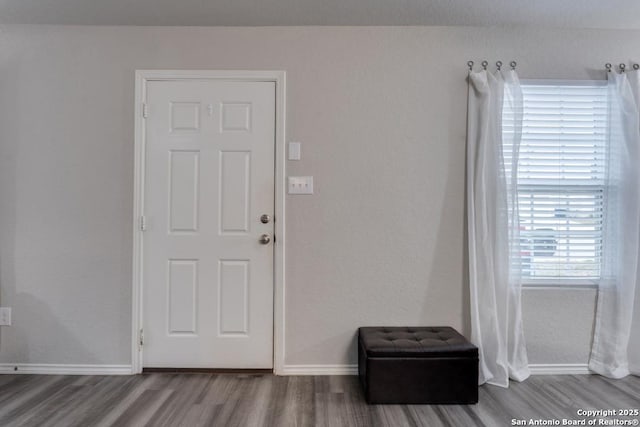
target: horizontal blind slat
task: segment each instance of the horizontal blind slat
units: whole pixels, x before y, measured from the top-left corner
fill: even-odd
[[[549,85],[545,84],[526,84],[522,86],[523,98],[523,119],[518,157],[518,208],[520,217],[519,244],[514,246],[518,252],[513,259],[521,261],[516,265],[526,278],[598,278],[600,274],[605,184],[607,161],[607,130],[608,126],[607,87],[594,84]],[[511,165],[514,147],[508,143],[515,133],[515,114],[504,114],[503,119],[503,152],[506,164],[505,173],[513,173]]]

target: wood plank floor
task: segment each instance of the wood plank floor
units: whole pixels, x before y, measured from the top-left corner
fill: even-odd
[[[133,376],[74,376],[0,375],[0,426],[239,426],[486,426],[490,427],[512,425],[512,419],[584,419],[576,414],[577,409],[640,409],[640,377],[630,377],[620,380],[609,380],[599,376],[535,376],[522,383],[513,383],[509,389],[487,386],[480,387],[480,404],[473,405],[366,405],[355,376],[280,377],[269,375],[155,373]]]

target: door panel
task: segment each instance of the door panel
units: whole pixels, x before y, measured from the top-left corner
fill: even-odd
[[[220,311],[219,330],[219,335],[248,335],[248,330],[249,306],[248,302],[249,286],[249,274],[250,260],[221,260],[219,267],[220,277],[218,282],[219,290]]]
[[[249,232],[250,199],[251,153],[247,151],[221,151],[220,156],[219,169],[220,173],[219,180],[220,195],[219,206],[221,207],[220,228],[221,234],[238,233],[245,234]]]
[[[171,150],[169,153],[169,226],[169,232],[196,232],[198,228],[199,182],[199,159],[200,155],[198,151],[185,151]]]
[[[262,224],[259,219],[262,214],[274,214],[275,82],[238,82],[211,80],[179,81],[150,81],[147,86],[148,117],[145,121],[145,213],[147,229],[144,233],[143,302],[143,325],[145,336],[143,363],[145,367],[271,368],[273,348],[273,238],[267,245],[259,242],[261,234],[273,235],[273,223]]]

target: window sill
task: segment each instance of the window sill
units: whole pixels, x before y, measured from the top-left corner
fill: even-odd
[[[598,289],[599,285],[599,281],[586,279],[561,280],[547,279],[538,279],[536,280],[524,280],[522,283],[522,289],[565,289],[563,290],[572,289]]]

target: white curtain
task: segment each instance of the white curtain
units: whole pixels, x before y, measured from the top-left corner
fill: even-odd
[[[517,74],[514,70],[491,73],[484,70],[469,74],[467,145],[467,205],[472,341],[479,349],[480,361],[479,384],[488,383],[508,388],[509,378],[521,381],[528,377],[529,373],[521,314],[521,284],[519,260],[519,222],[517,206],[517,163],[522,123],[522,94]]]
[[[640,303],[636,302],[637,290],[640,246],[640,76],[636,70],[626,73],[608,72],[609,126],[609,155],[605,201],[605,218],[603,226],[603,254],[602,277],[599,286],[595,329],[589,366],[592,371],[611,378],[621,378],[631,373],[640,374]]]

